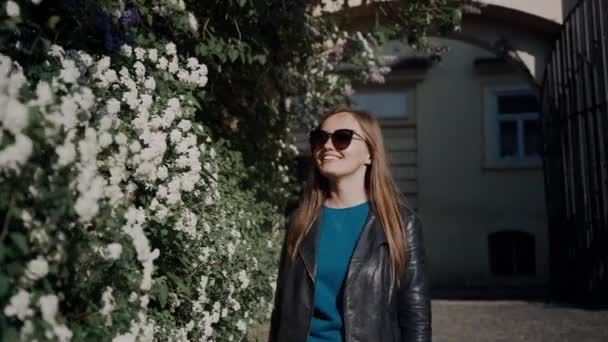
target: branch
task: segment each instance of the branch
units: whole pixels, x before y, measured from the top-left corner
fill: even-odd
[[[0,234],[0,243],[3,242],[3,241],[6,236],[8,232],[8,225],[10,221],[11,212],[12,212],[14,205],[14,198],[11,192],[11,198],[10,202],[3,224],[2,231]]]

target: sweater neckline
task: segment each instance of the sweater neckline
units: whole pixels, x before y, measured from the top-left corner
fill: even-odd
[[[359,208],[370,204],[370,202],[369,200],[352,206],[341,208],[339,208],[329,207],[323,204],[322,206],[324,210],[336,212],[346,211]]]

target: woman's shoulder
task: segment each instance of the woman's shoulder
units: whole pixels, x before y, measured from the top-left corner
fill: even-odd
[[[418,215],[417,211],[408,204],[404,203],[399,203],[399,209],[403,219],[405,223],[415,220],[419,218]]]
[[[405,231],[409,241],[421,239],[422,231],[422,224],[420,216],[416,210],[410,206],[406,204],[400,204],[400,209],[402,216]]]

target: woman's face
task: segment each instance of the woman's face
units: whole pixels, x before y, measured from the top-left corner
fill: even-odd
[[[364,136],[361,127],[352,114],[345,112],[341,112],[328,117],[321,126],[321,129],[329,133],[339,129],[351,129],[359,135],[354,135],[350,145],[344,150],[337,150],[333,145],[330,138],[325,144],[314,151],[314,156],[315,162],[321,174],[330,179],[334,180],[360,172],[365,173],[365,167],[371,163],[371,156],[366,142],[360,139]]]

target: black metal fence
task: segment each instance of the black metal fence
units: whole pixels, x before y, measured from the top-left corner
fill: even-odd
[[[581,303],[608,304],[608,76],[608,0],[584,0],[579,3],[566,19],[546,70],[542,99],[545,180],[550,242],[551,280],[554,295],[560,298]]]

